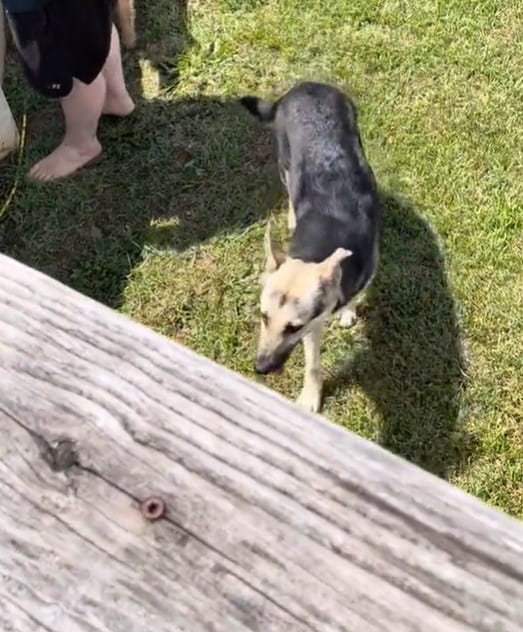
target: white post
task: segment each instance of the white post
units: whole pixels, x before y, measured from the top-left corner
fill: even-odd
[[[2,1],[0,0],[0,160],[16,150],[19,140],[18,130],[14,119],[4,94],[2,87],[5,63],[6,40],[5,31],[5,24]]]

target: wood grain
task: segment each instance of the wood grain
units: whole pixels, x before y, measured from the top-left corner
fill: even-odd
[[[514,632],[523,630],[523,525],[400,459],[314,415],[303,414],[293,403],[208,361],[18,263],[0,256],[0,625],[2,630],[75,632],[270,631],[479,631]],[[161,495],[168,507],[166,519],[148,524],[138,510],[139,502],[149,495]]]

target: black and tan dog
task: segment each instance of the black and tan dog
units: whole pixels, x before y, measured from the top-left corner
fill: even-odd
[[[288,255],[271,241],[269,224],[265,235],[266,271],[262,279],[261,310],[262,323],[256,365],[257,372],[265,374],[281,369],[298,342],[303,340],[305,359],[304,385],[297,402],[308,411],[319,411],[321,403],[322,383],[320,356],[320,342],[323,326],[332,314],[339,313],[341,325],[350,326],[355,318],[355,301],[372,280],[378,263],[378,237],[381,213],[376,181],[364,153],[358,129],[356,109],[350,99],[338,89],[324,84],[306,82],[296,86],[273,104],[256,97],[246,96],[240,102],[262,122],[270,124],[276,136],[280,173],[289,195],[288,225],[293,232]]]

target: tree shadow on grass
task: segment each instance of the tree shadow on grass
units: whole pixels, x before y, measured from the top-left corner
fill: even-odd
[[[380,417],[379,441],[383,446],[439,476],[448,477],[453,470],[459,469],[470,456],[474,444],[463,428],[460,412],[464,385],[465,366],[455,305],[445,272],[444,260],[435,235],[426,221],[406,202],[387,194],[384,198],[384,218],[380,266],[379,271],[360,310],[364,341],[338,375],[326,385],[326,396],[330,395],[352,383],[359,385],[371,400]]]
[[[117,121],[102,119],[99,135],[104,148],[104,159],[95,167],[81,171],[72,178],[48,185],[29,184],[21,177],[16,195],[0,227],[0,250],[112,307],[119,306],[128,275],[141,258],[144,247],[181,251],[220,234],[240,230],[264,217],[282,191],[271,159],[272,145],[269,135],[251,122],[238,105],[212,98],[168,99],[163,93],[151,99],[142,94],[142,56],[161,68],[163,79],[170,87],[176,80],[176,66],[181,52],[191,41],[187,28],[186,3],[159,0],[154,3],[139,3],[140,11],[137,20],[139,36],[137,50],[125,53],[127,81],[137,103],[136,111],[128,119]],[[55,145],[61,132],[62,120],[59,106],[34,96],[17,70],[9,73],[13,109],[19,113],[29,107],[28,149],[18,176]],[[5,177],[15,178],[16,165],[14,160]]]

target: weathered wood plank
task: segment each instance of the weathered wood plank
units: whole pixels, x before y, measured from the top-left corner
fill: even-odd
[[[520,631],[523,627],[523,526],[424,472],[316,416],[304,414],[289,401],[214,364],[9,259],[0,256],[0,593],[2,630],[105,631],[305,631]],[[151,494],[163,496],[169,509],[165,520],[147,524],[138,510],[138,502]],[[57,459],[53,446],[60,440],[73,441],[76,459]]]

